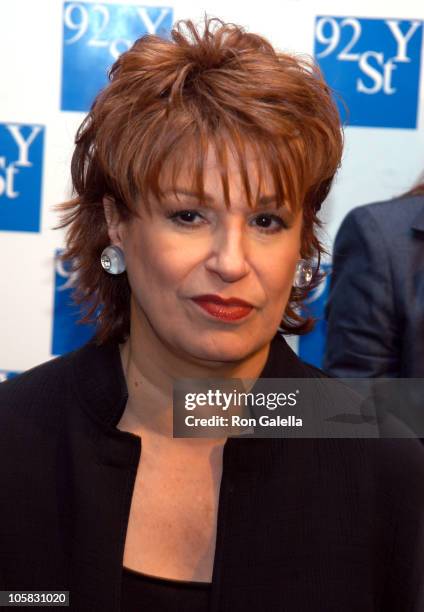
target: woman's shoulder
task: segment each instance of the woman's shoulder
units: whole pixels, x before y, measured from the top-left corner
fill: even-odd
[[[374,482],[379,489],[393,499],[402,500],[402,490],[405,503],[416,503],[416,510],[420,509],[424,521],[424,440],[419,439],[401,422],[388,420],[386,425],[375,428],[369,428],[369,437],[361,433],[356,437],[340,437],[316,439],[317,451],[325,465],[333,461],[345,463],[365,482]],[[285,372],[289,372],[289,377],[301,377],[315,380],[312,384],[312,389],[325,389],[324,397],[327,403],[331,402],[340,407],[341,415],[352,419],[357,414],[349,414],[361,407],[360,396],[340,379],[330,376],[320,369],[301,360],[289,346],[283,337],[277,336],[274,345],[277,358],[273,363],[280,364],[274,368],[275,376],[286,376]],[[305,439],[305,445],[309,447],[309,442]]]
[[[63,379],[69,372],[70,363],[76,352],[72,352],[49,360],[33,367],[7,380],[0,384],[0,402],[7,399],[11,401],[16,397],[22,400],[26,395],[35,400],[39,396],[39,392],[48,392],[63,384]]]
[[[279,330],[272,340],[270,353],[268,361],[261,376],[265,378],[330,378],[330,376],[320,369],[302,360],[291,347],[282,333]]]
[[[109,421],[125,393],[126,389],[121,367],[119,348],[118,344],[98,345],[94,338],[79,349],[41,364],[15,377],[0,384],[0,429],[1,435],[12,428],[27,427],[31,426],[51,430],[58,428],[66,413],[83,413],[87,417],[96,421]]]
[[[43,419],[47,421],[53,419],[55,414],[66,405],[66,401],[70,391],[71,363],[75,353],[70,353],[63,356],[57,357],[34,367],[0,384],[0,428],[3,432],[15,422],[28,422],[34,417],[43,415]]]

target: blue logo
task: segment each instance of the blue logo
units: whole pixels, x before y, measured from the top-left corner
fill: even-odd
[[[353,126],[399,128],[416,129],[417,123],[419,82],[422,40],[422,21],[416,20],[382,19],[363,19],[347,17],[318,16],[316,20],[315,27],[314,55],[320,66],[328,83],[345,102],[348,108],[347,113],[343,104],[337,99],[343,122]]]
[[[40,232],[41,191],[44,142],[44,126],[38,125],[26,125],[11,123],[1,123],[0,128],[0,231]]]
[[[121,4],[78,2],[65,2],[63,16],[63,48],[61,110],[68,111],[88,111],[96,95],[107,83],[107,70],[123,51],[128,50],[135,40],[146,34],[153,34],[165,37],[169,34],[173,21],[173,10],[168,7],[150,7]]]
[[[54,302],[53,323],[52,346],[51,351],[53,355],[61,355],[79,348],[93,337],[95,330],[94,325],[80,324],[77,323],[82,316],[79,307],[72,301],[72,291],[75,283],[75,279],[69,270],[58,257],[59,253],[56,253],[55,266]]]
[[[324,309],[328,298],[330,285],[330,264],[321,264],[320,268],[327,274],[318,287],[315,288],[307,299],[305,304],[307,307],[307,313],[316,319],[315,327],[312,332],[303,336],[299,336],[298,354],[301,359],[319,368],[322,368],[326,342],[327,322],[324,315]]]
[[[10,379],[18,375],[20,373],[18,372],[5,370],[1,370],[0,368],[0,383]]]

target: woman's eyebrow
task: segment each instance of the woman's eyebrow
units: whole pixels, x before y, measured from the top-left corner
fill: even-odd
[[[181,194],[187,197],[190,197],[194,199],[201,200],[201,194],[196,192],[191,191],[183,188],[177,188],[175,189],[168,189],[164,192],[165,195],[172,194]],[[211,195],[206,192],[203,193],[202,199],[209,203],[213,203],[215,198]]]
[[[258,200],[257,203],[258,206],[263,207],[268,205],[273,204],[277,201],[277,196],[274,194],[270,195],[261,196]]]
[[[177,188],[175,189],[169,189],[165,191],[165,195],[170,193],[175,195],[179,194],[199,200],[201,197],[199,193],[191,191],[187,189],[181,188]],[[257,204],[258,207],[265,207],[271,204],[274,204],[277,200],[277,196],[275,194],[262,196],[258,199]],[[213,203],[214,199],[212,195],[204,191],[203,200],[209,203]]]

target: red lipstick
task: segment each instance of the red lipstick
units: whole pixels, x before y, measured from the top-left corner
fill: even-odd
[[[252,311],[253,307],[252,305],[245,301],[234,297],[227,298],[223,298],[217,295],[208,294],[192,298],[192,300],[205,311],[216,318],[228,321],[238,320],[245,317]]]

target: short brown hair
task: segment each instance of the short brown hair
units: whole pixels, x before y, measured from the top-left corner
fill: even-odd
[[[335,173],[340,163],[343,144],[339,116],[329,88],[324,81],[318,68],[311,60],[276,51],[266,39],[218,19],[206,18],[202,34],[190,20],[177,22],[168,40],[152,35],[143,36],[115,62],[110,71],[110,83],[96,98],[89,113],[77,132],[75,149],[72,160],[72,175],[75,197],[59,207],[63,214],[59,227],[68,227],[64,259],[71,261],[77,277],[75,298],[85,309],[84,321],[97,320],[97,342],[126,340],[130,330],[130,289],[126,273],[119,276],[110,276],[100,266],[100,253],[110,243],[102,200],[105,196],[113,199],[121,219],[128,220],[137,213],[136,203],[142,201],[148,208],[151,195],[161,200],[160,173],[164,163],[187,141],[194,145],[196,162],[193,172],[193,183],[202,198],[204,161],[208,145],[214,143],[221,168],[222,185],[226,206],[230,206],[226,160],[226,144],[230,143],[235,153],[249,206],[254,200],[246,167],[246,145],[252,146],[271,173],[278,199],[303,208],[302,257],[318,260],[310,290],[320,281],[319,263],[323,248],[316,233],[320,225],[317,213],[330,188]],[[312,327],[313,319],[302,316],[299,307],[308,292],[301,289],[293,289],[281,325],[287,333],[304,333]],[[184,156],[173,155],[174,177],[178,174],[178,163]]]

